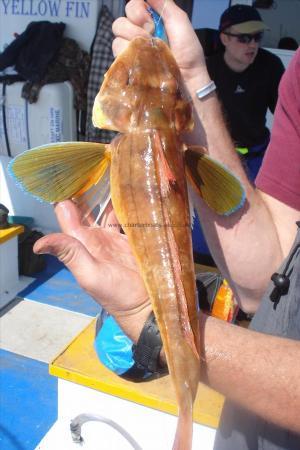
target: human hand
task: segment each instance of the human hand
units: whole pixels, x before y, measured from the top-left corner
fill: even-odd
[[[48,235],[36,242],[34,246],[34,253],[48,253],[57,257],[73,274],[81,287],[99,303],[109,314],[113,315],[128,336],[135,341],[138,337],[142,327],[152,308],[145,288],[129,246],[127,238],[124,234],[119,233],[118,228],[109,224],[115,223],[113,210],[109,210],[106,215],[105,226],[82,226],[82,218],[78,208],[70,199],[56,205],[55,210],[62,232]]]
[[[209,80],[203,50],[190,22],[186,13],[182,10],[171,0],[148,0],[148,4],[159,14],[162,14],[163,19],[170,46],[187,86],[192,85],[191,89],[194,89],[193,80],[196,80],[197,88],[201,87],[200,83],[206,84]],[[116,37],[113,43],[113,51],[116,56],[128,45],[128,41],[137,36],[147,36],[154,31],[154,25],[150,14],[147,10],[147,4],[142,0],[131,0],[126,6],[126,17],[119,17],[113,24],[113,31]]]

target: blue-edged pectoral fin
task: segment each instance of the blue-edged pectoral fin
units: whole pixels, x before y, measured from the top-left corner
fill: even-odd
[[[188,179],[196,193],[201,196],[208,206],[221,215],[229,215],[242,207],[245,201],[245,191],[240,181],[227,169],[221,164],[205,154],[201,147],[194,147],[186,150],[185,154],[186,170]]]
[[[40,200],[51,203],[57,202],[76,197],[78,198],[99,182],[106,172],[110,164],[110,155],[109,148],[106,144],[86,142],[61,142],[42,146],[26,151],[15,158],[10,162],[9,171],[15,180],[25,192],[29,193]]]

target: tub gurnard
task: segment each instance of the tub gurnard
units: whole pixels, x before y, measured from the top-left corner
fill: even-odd
[[[168,46],[161,39],[137,37],[131,42],[126,50],[119,55],[106,74],[94,104],[93,121],[95,126],[120,132],[109,145],[82,142],[58,143],[30,150],[17,157],[11,164],[11,170],[24,189],[49,203],[71,198],[82,202],[91,197],[91,191],[104,205],[107,199],[109,178],[112,202],[117,217],[127,236],[148,292],[160,331],[169,370],[175,390],[179,411],[179,418],[173,450],[189,450],[192,446],[192,411],[200,376],[198,311],[192,248],[187,180],[208,205],[220,214],[229,214],[243,205],[244,191],[238,180],[222,166],[210,158],[199,148],[188,149],[181,140],[181,134],[193,128],[192,106],[186,95],[179,68]]]

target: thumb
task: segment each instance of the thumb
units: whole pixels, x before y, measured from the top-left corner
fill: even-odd
[[[75,238],[62,233],[56,233],[45,236],[37,241],[34,245],[33,250],[36,254],[50,254],[58,258],[73,274],[81,284],[85,277],[85,273],[88,272],[92,264],[94,264],[94,259],[87,250],[82,243]]]

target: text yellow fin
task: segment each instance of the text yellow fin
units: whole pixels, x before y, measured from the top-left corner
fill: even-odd
[[[242,185],[236,177],[222,165],[205,154],[201,148],[192,147],[194,149],[188,149],[185,153],[186,169],[188,178],[196,192],[200,195],[210,208],[220,215],[228,215],[234,212],[243,206],[245,199],[245,193]]]
[[[105,172],[110,162],[110,157],[106,144],[86,142],[61,142],[34,148],[24,152],[11,161],[9,167],[9,171],[24,191],[28,192],[39,199],[51,203],[65,200],[71,198],[80,196],[101,179]]]

